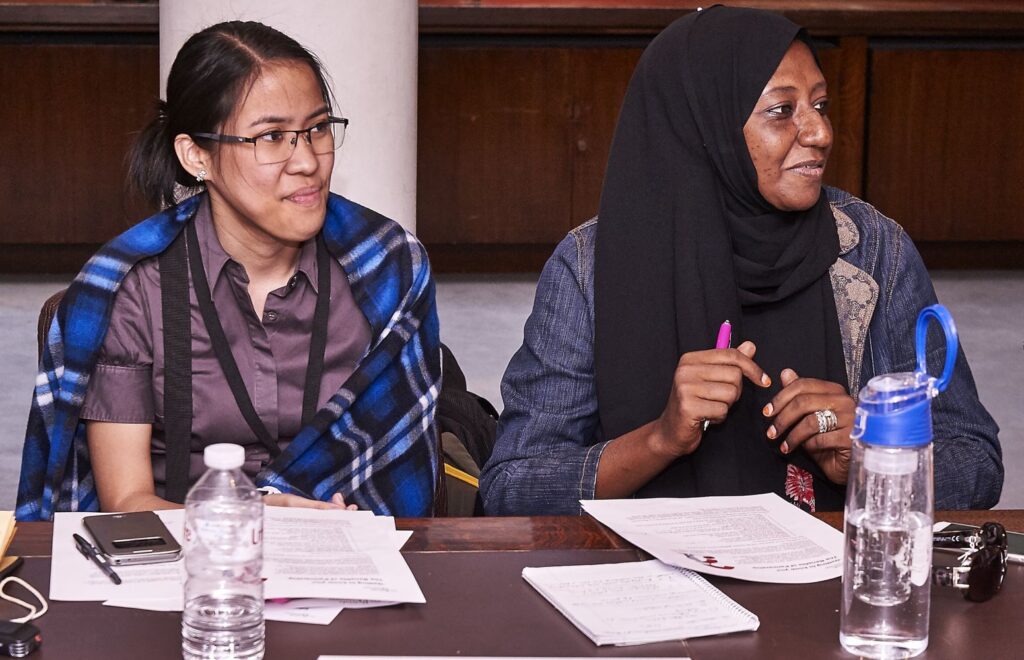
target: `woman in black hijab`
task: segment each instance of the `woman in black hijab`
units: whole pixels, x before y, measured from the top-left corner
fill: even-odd
[[[731,495],[775,492],[808,510],[837,510],[843,507],[856,391],[874,373],[912,370],[911,328],[918,311],[935,300],[926,270],[901,228],[865,203],[834,189],[823,189],[821,179],[832,145],[826,83],[806,35],[797,25],[774,13],[717,6],[678,19],[649,45],[633,76],[620,114],[603,186],[599,220],[575,229],[544,270],[523,347],[511,362],[503,383],[505,405],[497,446],[481,480],[486,508],[493,513],[552,513],[579,510],[575,500],[594,497]],[[936,483],[938,502],[949,507],[993,506],[1001,489],[1002,469],[996,427],[979,402],[963,355],[957,365],[958,392],[937,402]],[[712,350],[719,325],[729,319],[736,348]]]

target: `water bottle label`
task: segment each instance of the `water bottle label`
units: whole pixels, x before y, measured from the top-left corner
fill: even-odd
[[[914,585],[919,587],[928,582],[931,572],[932,542],[933,537],[931,525],[924,525],[914,530],[911,579]]]

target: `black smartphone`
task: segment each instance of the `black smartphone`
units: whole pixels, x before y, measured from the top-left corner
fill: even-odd
[[[159,517],[153,511],[88,516],[83,519],[84,526],[94,540],[99,551],[105,555],[112,565],[129,565],[176,561],[181,556],[181,547]]]
[[[1009,562],[1024,564],[1024,533],[1008,531],[1007,560]],[[979,530],[978,526],[969,525],[957,523],[948,523],[941,531],[956,531],[973,532]],[[954,552],[960,551],[952,547],[944,549],[936,548],[936,550],[946,550]]]

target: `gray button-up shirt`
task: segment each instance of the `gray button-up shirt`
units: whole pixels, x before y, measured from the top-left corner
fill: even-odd
[[[262,318],[257,317],[248,294],[248,278],[243,266],[226,254],[217,237],[207,203],[203,205],[195,216],[197,235],[214,304],[256,412],[283,449],[300,430],[301,410],[313,315],[318,294],[315,241],[306,241],[300,252],[296,274],[286,285],[268,294]],[[81,411],[81,419],[115,422],[153,424],[152,463],[157,495],[163,496],[166,473],[163,415],[164,365],[159,259],[143,260],[127,275],[115,299],[109,326]],[[228,442],[245,445],[247,458],[244,470],[253,477],[268,460],[268,454],[242,417],[215,355],[193,291],[190,295],[192,339],[193,415],[189,479],[191,483],[204,472],[202,452],[209,443]],[[372,331],[354,300],[344,270],[333,258],[328,339],[318,404],[322,407],[352,373],[368,349]]]

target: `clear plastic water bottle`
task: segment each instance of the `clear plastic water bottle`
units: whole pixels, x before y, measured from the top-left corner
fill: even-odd
[[[922,653],[928,645],[934,507],[931,414],[930,401],[948,386],[958,349],[957,330],[946,308],[934,304],[921,312],[917,324],[917,372],[880,375],[870,380],[860,393],[854,425],[850,473],[845,512],[845,548],[840,643],[853,654],[871,658],[908,658]],[[930,317],[939,321],[946,335],[946,361],[941,379],[927,375],[925,331]]]
[[[204,459],[208,469],[188,493],[185,503],[185,565],[187,573],[182,622],[182,653],[185,660],[244,659],[261,659],[264,654],[264,637],[262,564],[263,502],[252,482],[241,470],[245,456],[242,446],[230,444],[215,444],[205,448]]]

